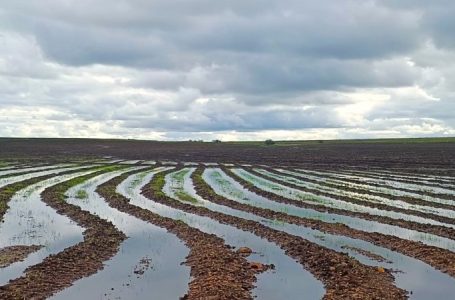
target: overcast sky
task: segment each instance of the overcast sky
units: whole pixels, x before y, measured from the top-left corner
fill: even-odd
[[[229,140],[254,139],[315,139],[420,136],[455,136],[455,0],[430,1],[418,0],[383,1],[355,0],[279,0],[242,0],[224,1],[202,0],[0,0],[0,136],[41,137],[110,137],[172,140],[179,139],[215,139]]]

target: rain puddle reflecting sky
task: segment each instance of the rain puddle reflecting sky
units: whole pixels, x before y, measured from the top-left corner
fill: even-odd
[[[88,299],[177,299],[186,293],[190,276],[190,268],[182,264],[190,250],[174,235],[161,228],[140,220],[128,214],[120,212],[110,207],[95,191],[97,186],[129,170],[127,170],[105,174],[92,179],[83,184],[74,187],[67,192],[68,202],[112,222],[119,230],[125,233],[128,237],[121,245],[118,253],[110,260],[105,263],[104,269],[92,276],[84,278],[76,282],[73,286],[58,293],[51,299],[79,299],[84,297]],[[86,195],[85,199],[78,199],[76,196],[80,190],[84,190]]]
[[[250,256],[248,259],[254,261],[259,261],[267,264],[271,263],[275,264],[276,269],[262,274],[258,276],[257,287],[253,293],[260,299],[318,299],[322,298],[324,291],[323,285],[317,280],[308,271],[304,270],[300,264],[284,254],[284,251],[274,244],[262,239],[251,233],[242,231],[227,225],[222,224],[209,218],[183,212],[154,202],[140,195],[140,188],[152,178],[153,173],[149,172],[144,176],[142,175],[132,176],[122,183],[116,190],[131,199],[131,203],[140,207],[148,209],[163,216],[169,217],[178,220],[182,220],[190,226],[197,228],[204,232],[222,237],[226,243],[235,247],[247,246],[257,253]],[[130,189],[131,182],[135,182],[140,177],[140,184],[135,184]]]
[[[15,263],[6,268],[0,269],[0,286],[6,283],[11,279],[19,277],[27,267],[38,263],[51,254],[57,253],[70,246],[82,241],[82,235],[83,229],[66,217],[58,214],[51,208],[41,201],[40,193],[46,188],[78,176],[88,174],[95,171],[84,171],[55,177],[30,186],[22,190],[15,194],[9,203],[10,207],[4,216],[4,222],[0,224],[0,247],[19,245],[43,245],[44,247],[38,251],[29,255],[24,261]]]
[[[455,292],[455,282],[453,278],[443,273],[420,261],[361,240],[354,239],[342,236],[328,234],[291,224],[283,223],[270,222],[269,226],[278,230],[280,230],[302,237],[322,246],[341,252],[348,252],[350,256],[354,257],[364,264],[376,266],[381,266],[401,271],[395,274],[397,286],[412,292],[411,299],[427,299],[434,297],[441,299]],[[245,190],[238,184],[232,184],[233,180],[223,180],[228,178],[220,169],[210,169],[206,170],[203,177],[214,190],[221,195],[233,200],[248,204],[250,197],[254,194]],[[392,262],[389,264],[376,262],[352,251],[347,251],[341,247],[344,245],[359,248],[379,255]],[[207,206],[211,209],[221,211],[228,214],[237,214],[244,218],[256,219],[256,221],[263,223],[263,218],[243,214],[209,202]],[[221,173],[225,175],[222,177],[214,176]],[[261,201],[266,204],[265,200],[272,202],[263,198]]]

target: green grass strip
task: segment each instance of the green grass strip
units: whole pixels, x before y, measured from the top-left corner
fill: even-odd
[[[61,183],[54,186],[53,190],[59,200],[64,201],[66,197],[65,195],[66,191],[73,187],[83,183],[90,179],[103,174],[120,170],[125,169],[130,166],[126,165],[114,165],[110,166],[101,167],[98,171],[88,174],[73,178]]]
[[[165,180],[166,172],[159,172],[161,173],[154,174],[153,179],[151,183],[151,188],[153,191],[155,196],[162,197],[167,197],[163,191],[164,186],[165,184]]]

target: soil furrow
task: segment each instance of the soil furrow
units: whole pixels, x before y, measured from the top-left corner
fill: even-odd
[[[365,201],[360,200],[350,197],[342,195],[338,195],[323,191],[308,188],[300,186],[287,182],[259,173],[255,171],[251,168],[244,168],[245,170],[254,175],[260,177],[265,178],[270,181],[276,183],[298,190],[316,195],[323,196],[339,200],[346,202],[368,207],[374,208],[386,211],[391,211],[404,214],[417,216],[423,218],[440,222],[448,224],[455,225],[455,219],[447,217],[434,214],[426,213],[414,210],[400,208],[391,206],[384,204]]]
[[[183,222],[164,217],[142,208],[129,204],[129,200],[122,195],[115,192],[115,187],[133,173],[126,173],[99,186],[97,191],[107,202],[112,207],[136,217],[142,220],[163,228],[174,234],[183,241],[190,248],[190,252],[185,263],[191,268],[191,275],[193,279],[189,284],[189,291],[182,299],[253,299],[251,292],[254,287],[257,270],[253,269],[249,262],[239,253],[232,250],[230,246],[224,244],[222,239],[214,235],[205,233],[189,226]]]
[[[415,173],[404,173],[399,171],[379,170],[369,170],[368,173],[372,173],[383,176],[391,176],[395,177],[428,182],[439,183],[448,185],[455,186],[455,177],[451,176],[446,176],[438,174],[420,174],[422,170],[416,170]]]
[[[402,201],[410,204],[414,204],[424,206],[439,208],[450,210],[455,210],[455,206],[453,205],[435,202],[432,202],[421,199],[415,198],[413,197],[389,194],[377,191],[370,190],[359,188],[354,187],[341,184],[312,179],[292,174],[280,172],[281,171],[271,168],[265,168],[263,167],[261,168],[275,174],[287,176],[301,181],[303,182],[307,182],[341,190],[346,191],[357,193],[382,197],[391,200]]]
[[[142,191],[143,195],[154,201],[186,212],[208,217],[242,230],[251,232],[278,245],[291,257],[297,260],[317,278],[323,282],[326,288],[324,299],[406,299],[406,292],[396,287],[393,282],[393,275],[388,272],[380,272],[377,268],[366,266],[348,256],[320,246],[310,242],[302,238],[269,228],[257,222],[215,212],[203,207],[186,204],[165,196],[162,190],[165,175],[176,170],[171,170],[157,174],[150,183],[143,187]]]
[[[44,299],[69,286],[76,280],[93,274],[103,268],[103,262],[109,259],[116,253],[121,242],[126,239],[125,235],[116,229],[111,223],[80,209],[79,207],[69,204],[64,199],[64,194],[70,187],[116,168],[110,168],[75,178],[46,189],[42,194],[42,200],[60,214],[68,217],[81,227],[85,228],[83,235],[84,241],[68,248],[63,251],[45,258],[41,263],[28,268],[22,277],[12,280],[7,284],[0,287],[0,299]]]
[[[273,220],[275,219],[289,223],[316,229],[326,233],[337,235],[342,235],[367,241],[379,246],[389,249],[420,260],[443,272],[455,278],[455,253],[441,248],[425,245],[419,242],[411,241],[380,233],[372,233],[354,229],[339,223],[328,223],[317,220],[308,219],[289,215],[285,213],[252,206],[234,201],[217,194],[202,178],[203,168],[198,168],[191,176],[197,193],[205,199],[220,205],[227,206],[239,210],[249,212],[262,217]]]
[[[0,178],[1,179],[18,176],[45,171],[49,171],[60,168],[64,167],[65,166],[61,166],[55,165],[55,167],[50,167],[53,165],[49,165],[49,168],[44,168],[46,169],[40,168],[33,168],[29,170],[25,170],[22,172],[12,173],[1,175]],[[20,168],[16,169],[19,170],[19,169]],[[67,167],[69,167],[68,165]]]
[[[4,215],[9,208],[8,203],[15,193],[20,190],[28,186],[50,178],[63,175],[86,170],[89,170],[97,167],[89,166],[87,168],[83,168],[75,170],[71,170],[65,171],[58,173],[35,177],[25,180],[7,185],[1,188],[0,189],[0,221],[2,221]]]
[[[360,176],[373,179],[386,180],[391,180],[397,182],[415,185],[420,185],[423,187],[425,186],[430,187],[441,188],[450,190],[454,190],[454,187],[448,187],[438,183],[434,183],[426,181],[421,181],[409,179],[397,176],[390,174],[390,176],[386,175],[377,174],[368,172],[369,173],[365,173],[357,171],[345,171],[342,173],[355,176]]]
[[[355,217],[363,219],[391,225],[422,232],[436,235],[450,239],[455,240],[455,229],[442,226],[418,223],[409,221],[401,220],[383,216],[379,216],[358,212],[334,208],[326,207],[319,205],[291,199],[263,190],[255,186],[234,173],[229,169],[223,167],[222,170],[229,176],[241,184],[243,188],[271,200],[281,203],[289,204],[298,207],[312,209],[321,212],[326,212],[335,214]]]
[[[342,178],[335,176],[331,175],[327,175],[328,178],[345,181],[358,184],[367,184],[375,187],[392,189],[400,191],[412,193],[421,195],[426,196],[448,200],[454,200],[454,199],[453,195],[442,194],[429,192],[430,191],[423,191],[419,190],[409,189],[402,187],[391,186],[383,183],[374,182],[370,180],[368,182],[354,178],[348,178],[344,177]],[[357,177],[359,177],[359,175],[351,175],[347,173],[347,175]],[[341,173],[342,175],[343,171],[337,171]]]
[[[5,247],[0,249],[0,268],[4,268],[16,262],[22,261],[23,260],[30,254],[37,251],[42,248],[42,246],[34,245],[16,245],[18,246],[13,246]]]

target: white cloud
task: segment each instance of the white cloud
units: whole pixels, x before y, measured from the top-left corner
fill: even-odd
[[[416,1],[391,2],[344,0],[334,5],[332,1],[242,1],[216,2],[204,0],[180,1],[176,4],[161,0],[147,1],[142,0],[110,2],[104,0],[92,1],[7,1],[0,3],[0,136],[110,137],[160,139],[308,139],[368,137],[428,136],[454,134],[455,122],[455,39],[449,27],[455,6],[448,3],[429,7],[426,2]]]

